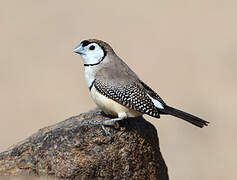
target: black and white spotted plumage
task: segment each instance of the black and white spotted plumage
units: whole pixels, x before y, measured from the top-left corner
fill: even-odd
[[[142,89],[139,85],[134,82],[135,83],[123,84],[119,84],[116,86],[114,86],[108,82],[103,81],[99,80],[96,79],[94,83],[95,88],[102,94],[107,97],[111,99],[112,99],[120,104],[125,106],[131,109],[135,110],[144,114],[147,114],[154,117],[159,118],[159,112],[157,108],[154,105],[152,101],[147,94],[144,89]]]
[[[166,104],[160,96],[154,91],[146,84],[142,81],[140,80],[141,85],[143,86],[147,94],[149,94],[152,98],[157,100],[158,101],[159,101],[165,108]]]

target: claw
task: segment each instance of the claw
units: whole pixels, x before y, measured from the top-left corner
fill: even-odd
[[[93,125],[101,125],[102,128],[106,135],[110,137],[111,139],[112,137],[112,136],[110,132],[104,127],[105,123],[104,125],[104,121],[98,122],[100,121],[93,121],[95,120],[88,122]]]
[[[103,126],[105,125],[101,125],[102,129],[104,130],[105,134],[111,138],[112,138],[112,136],[110,132]]]

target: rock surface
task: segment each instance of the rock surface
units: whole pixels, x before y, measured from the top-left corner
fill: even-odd
[[[75,116],[56,124],[42,129],[25,140],[12,147],[7,151],[0,153],[0,176],[13,176],[17,175],[24,176],[40,176],[55,177],[65,179],[147,179],[168,180],[168,175],[167,168],[160,151],[157,132],[154,126],[141,117],[134,119],[130,119],[120,122],[118,128],[110,127],[106,127],[112,135],[112,139],[105,135],[101,127],[97,125],[90,125],[89,122],[93,120],[100,121],[107,119],[98,109],[93,111]]]

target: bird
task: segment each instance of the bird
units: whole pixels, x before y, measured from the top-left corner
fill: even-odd
[[[95,103],[105,114],[114,116],[115,118],[99,122],[93,122],[93,124],[101,125],[107,135],[109,132],[103,127],[114,123],[129,118],[134,118],[146,114],[156,118],[160,118],[160,115],[171,115],[190,123],[201,128],[208,125],[209,122],[191,114],[167,105],[160,96],[145,83],[138,76],[115,52],[109,44],[101,40],[93,39],[86,40],[83,40],[73,51],[78,54],[80,54],[83,61],[85,74],[85,79],[90,92],[91,96]]]

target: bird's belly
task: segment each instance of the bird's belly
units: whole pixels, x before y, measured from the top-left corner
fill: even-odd
[[[118,116],[119,113],[126,113],[127,117],[135,117],[140,116],[143,114],[139,112],[126,107],[127,106],[124,106],[111,99],[110,99],[103,95],[99,92],[98,92],[94,86],[93,86],[91,90],[91,95],[94,101],[101,110],[107,114],[114,115],[114,116]]]

